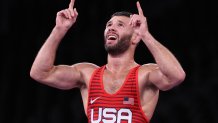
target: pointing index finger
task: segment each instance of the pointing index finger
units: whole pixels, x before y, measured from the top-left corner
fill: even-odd
[[[70,4],[69,5],[69,9],[73,9],[74,7],[75,0],[71,0]]]
[[[139,15],[144,15],[143,12],[143,11],[139,2],[138,0],[137,2],[137,7]]]

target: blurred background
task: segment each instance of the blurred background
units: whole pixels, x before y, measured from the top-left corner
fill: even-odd
[[[29,73],[32,64],[37,53],[50,33],[55,24],[56,13],[59,11],[68,7],[70,0],[0,0],[0,38],[1,42],[0,47],[1,64],[0,77],[0,123],[86,123],[87,119],[84,112],[81,96],[78,89],[73,89],[65,91],[46,86],[39,83],[30,78]],[[217,21],[218,13],[215,1],[201,0],[140,0],[141,5],[148,22],[149,29],[153,36],[173,52],[180,62],[186,72],[187,76],[183,84],[169,91],[161,92],[158,104],[153,117],[150,123],[218,123],[217,92],[218,79],[217,72],[218,68],[217,29]],[[76,0],[75,6],[78,10],[79,14],[76,24],[71,28],[63,40],[58,49],[55,64],[66,64],[70,65],[80,62],[89,62],[94,63],[100,66],[105,64],[107,55],[104,49],[103,42],[103,33],[106,23],[112,14],[117,11],[129,11],[133,13],[137,13],[136,0]],[[137,62],[141,64],[153,62],[153,57],[142,42],[137,48],[135,58]]]

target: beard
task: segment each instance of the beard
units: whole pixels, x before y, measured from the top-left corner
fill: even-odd
[[[105,49],[108,53],[109,54],[113,56],[116,56],[121,54],[128,50],[128,49],[130,46],[130,42],[132,35],[128,34],[129,35],[123,35],[125,36],[121,37],[121,39],[117,41],[117,43],[111,46],[109,46],[106,44],[106,40],[107,40],[105,37]]]

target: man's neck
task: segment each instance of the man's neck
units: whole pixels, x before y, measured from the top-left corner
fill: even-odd
[[[106,66],[108,70],[114,73],[123,72],[121,71],[126,71],[136,66],[137,64],[134,60],[134,56],[131,54],[125,53],[117,56],[113,56],[109,54],[108,55],[108,64]]]

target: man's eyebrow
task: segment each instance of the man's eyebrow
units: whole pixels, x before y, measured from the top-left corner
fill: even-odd
[[[120,23],[125,24],[123,21],[119,20],[117,21]]]
[[[106,25],[111,24],[113,22],[111,20],[107,22]],[[125,24],[123,21],[119,20],[117,21],[120,23]]]
[[[117,23],[122,23],[123,25],[127,25],[121,20],[116,20],[119,22]],[[110,20],[106,23],[106,27],[107,25],[112,23],[112,20]]]
[[[110,24],[111,22],[112,24],[111,20],[107,22],[106,25]]]

